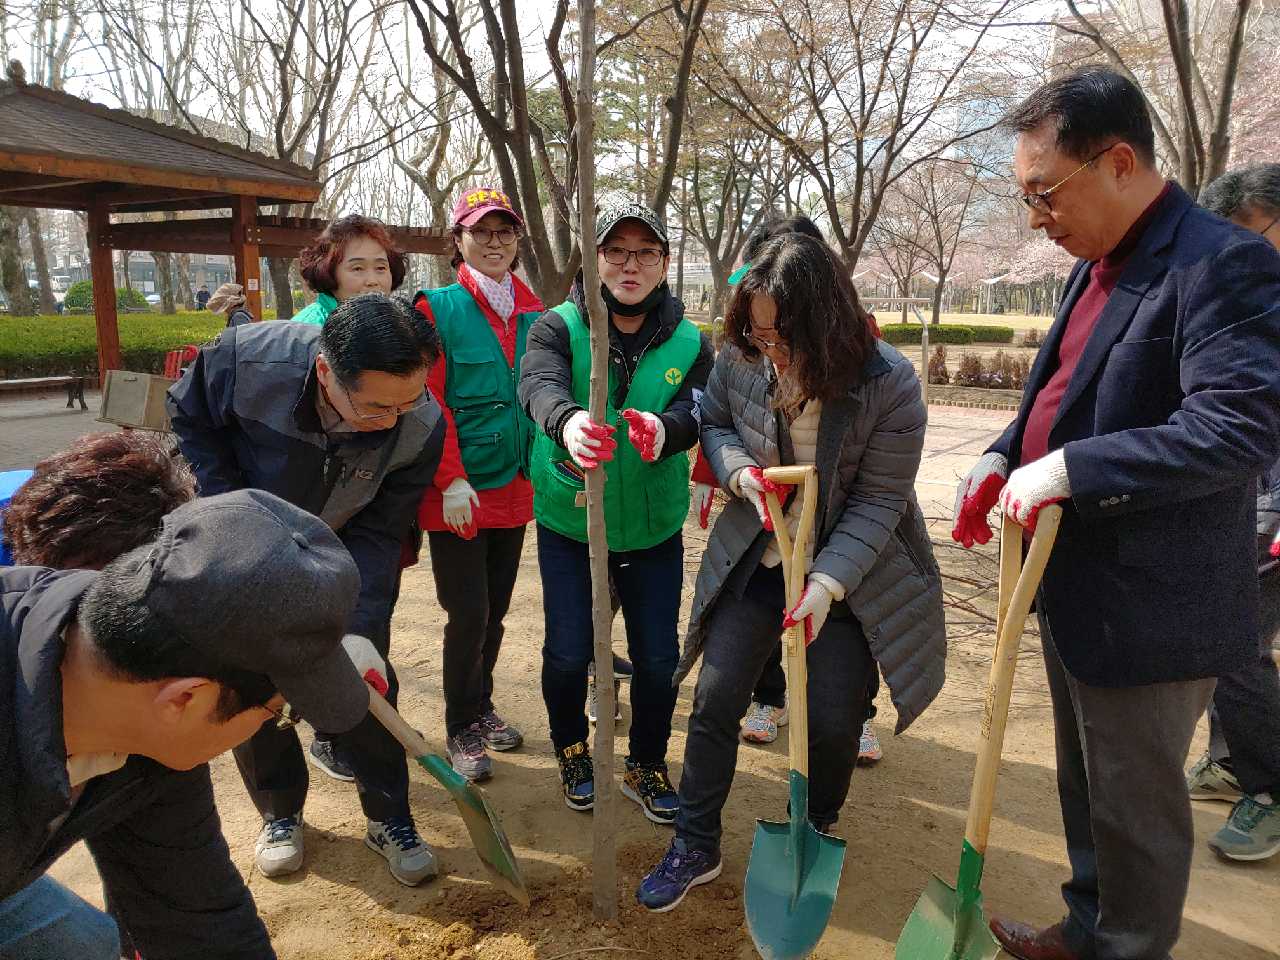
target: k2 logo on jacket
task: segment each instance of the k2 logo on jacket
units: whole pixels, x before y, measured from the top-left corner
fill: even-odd
[[[678,386],[682,383],[684,375],[680,368],[672,367],[665,372],[664,378],[666,382],[674,386]]]
[[[355,478],[364,481],[370,481],[374,480],[374,471],[367,469],[357,469],[355,472]]]

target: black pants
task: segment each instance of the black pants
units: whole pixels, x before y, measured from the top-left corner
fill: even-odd
[[[753,689],[773,649],[778,646],[785,598],[781,568],[759,567],[740,598],[725,590],[711,611],[694,698],[679,789],[680,808],[675,832],[695,849],[717,850],[721,835],[721,812],[732,785],[739,742],[738,723],[750,701]],[[869,677],[877,669],[860,624],[841,604],[834,609],[807,653],[809,729],[809,786],[810,820],[823,825],[834,822],[847,796],[866,708]]]
[[[480,529],[474,539],[466,540],[450,532],[429,532],[428,538],[438,601],[449,617],[444,629],[443,678],[446,732],[452,737],[493,708],[493,673],[504,634],[503,619],[507,613],[517,577],[526,526],[511,528]]]
[[[752,694],[752,701],[780,709],[786,705],[786,679],[782,663],[782,646],[780,642],[774,648],[766,662]],[[876,715],[875,700],[879,691],[879,669],[871,671],[868,680],[868,689],[866,709],[866,720],[873,719]]]
[[[1210,714],[1211,734],[1210,752],[1214,759],[1230,767],[1247,795],[1269,793],[1280,802],[1280,679],[1271,652],[1273,642],[1280,637],[1280,569],[1275,569],[1260,579],[1261,642],[1257,656],[1244,669],[1219,678]]]
[[[372,714],[367,714],[355,729],[333,737],[317,731],[317,738],[330,739],[338,757],[350,766],[354,774],[362,807],[367,819],[381,821],[394,817],[409,817],[407,759],[403,748]],[[266,722],[252,738],[236,747],[233,752],[243,780],[253,802],[264,819],[276,819],[297,815],[302,811],[308,788],[308,770],[296,729],[280,730],[272,718]],[[388,700],[394,707],[398,697],[398,679],[389,659],[390,623],[378,635],[369,639],[387,662]],[[399,580],[397,576],[396,595],[398,600]]]
[[[677,692],[671,681],[679,657],[677,627],[683,579],[683,545],[679,531],[668,539],[645,550],[609,552],[609,569],[620,600],[634,672],[630,685],[632,714],[629,736],[629,758],[640,763],[657,763],[665,760]],[[588,723],[585,711],[588,665],[593,659],[592,605],[588,545],[538,525],[538,555],[543,584],[545,628],[541,685],[554,747],[559,751],[588,738]]]

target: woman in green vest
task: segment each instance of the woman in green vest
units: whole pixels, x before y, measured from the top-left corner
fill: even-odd
[[[406,257],[396,247],[386,226],[377,219],[352,213],[332,221],[311,244],[299,253],[299,264],[302,277],[317,294],[317,299],[292,317],[292,321],[321,325],[340,302],[363,293],[378,292],[388,295],[402,283],[406,272]]]
[[[444,630],[443,673],[447,750],[454,769],[471,780],[485,780],[493,773],[488,750],[507,751],[521,745],[524,737],[494,710],[493,673],[504,632],[503,621],[512,597],[527,525],[533,516],[533,490],[527,476],[532,427],[515,397],[530,326],[543,313],[543,304],[512,271],[518,266],[517,244],[525,226],[506,194],[497,188],[483,187],[464,191],[453,207],[456,284],[417,293],[413,306],[435,325],[441,341],[441,359],[432,366],[427,385],[442,406],[447,426],[444,452],[432,486],[426,491],[418,514],[419,527],[427,532],[437,596],[448,617]]]
[[[584,485],[586,470],[605,470],[604,504],[611,573],[621,604],[634,671],[631,681],[632,722],[623,791],[653,822],[671,824],[679,806],[667,773],[666,754],[676,696],[671,680],[678,658],[677,623],[683,579],[682,527],[689,505],[689,451],[698,441],[697,405],[713,362],[713,351],[666,285],[670,246],[665,225],[653,209],[623,199],[604,206],[596,216],[596,251],[602,294],[609,313],[609,399],[604,423],[592,423],[587,412],[590,370],[589,329],[580,274],[566,301],[543,315],[532,327],[519,385],[519,400],[537,427],[531,462],[545,618],[542,687],[566,805],[575,810],[590,810],[595,800],[585,710],[588,665],[593,659],[592,611]]]

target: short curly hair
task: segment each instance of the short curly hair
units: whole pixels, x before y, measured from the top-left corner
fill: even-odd
[[[196,496],[196,477],[171,443],[159,435],[136,431],[82,436],[67,449],[38,462],[31,477],[14,494],[3,516],[4,535],[18,564],[63,568],[99,569],[129,550],[152,541],[159,531],[163,516]]]
[[[342,260],[347,244],[358,236],[366,236],[378,243],[386,251],[392,279],[392,290],[398,288],[404,280],[407,264],[405,254],[397,248],[386,225],[377,219],[357,214],[352,214],[334,220],[321,232],[314,242],[299,253],[300,272],[311,288],[319,293],[333,294],[337,289],[336,271]]]

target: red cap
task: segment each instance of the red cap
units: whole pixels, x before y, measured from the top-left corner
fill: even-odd
[[[507,194],[496,187],[478,187],[462,194],[455,203],[452,216],[454,225],[467,227],[472,225],[489,212],[501,212],[513,218],[517,225],[524,227],[524,221],[515,210]]]

